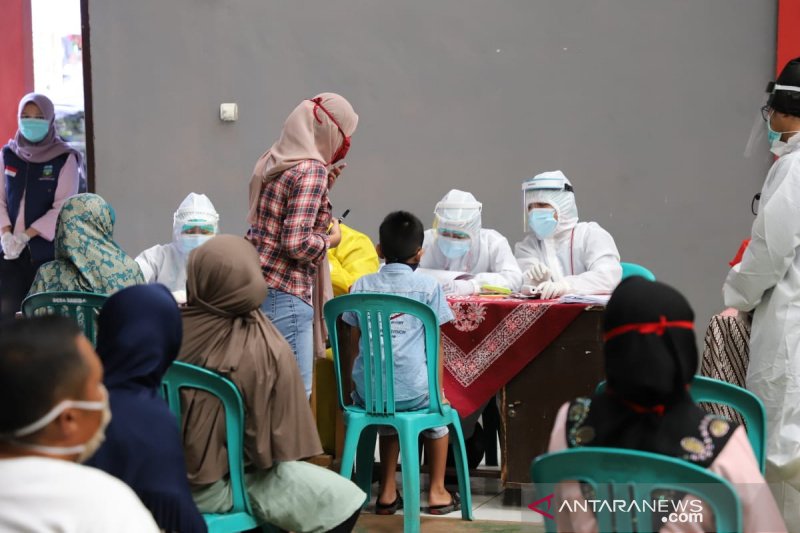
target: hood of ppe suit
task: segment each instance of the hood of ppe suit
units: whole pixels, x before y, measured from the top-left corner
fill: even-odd
[[[454,189],[447,193],[435,207],[433,228],[438,229],[445,229],[465,233],[474,241],[478,240],[481,228],[481,215],[482,205],[471,193]]]
[[[183,201],[174,214],[173,223],[173,242],[177,244],[183,228],[187,224],[194,225],[211,226],[214,234],[218,233],[218,226],[219,216],[212,203],[206,195],[191,192]]]
[[[482,204],[469,192],[453,189],[447,193],[435,207],[433,227],[434,231],[434,246],[432,251],[436,257],[441,256],[441,260],[451,264],[460,264],[464,270],[469,271],[466,266],[476,261],[480,248],[482,221],[481,216]],[[466,234],[470,240],[469,250],[463,257],[453,260],[447,260],[438,245],[438,241],[441,237],[439,233],[442,230],[449,230],[454,232]]]
[[[525,226],[525,231],[532,231],[528,223],[528,204],[535,202],[546,203],[553,206],[558,216],[558,224],[553,237],[557,237],[574,228],[578,222],[578,212],[574,192],[563,189],[565,185],[572,187],[570,180],[560,171],[553,171],[540,174],[523,183],[523,203]]]

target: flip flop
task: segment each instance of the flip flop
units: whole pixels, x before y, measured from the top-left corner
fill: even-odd
[[[428,514],[439,516],[448,514],[461,509],[461,505],[460,496],[458,492],[454,492],[451,497],[451,501],[449,504],[432,506],[428,507]]]
[[[375,511],[375,515],[392,515],[396,513],[398,509],[403,508],[403,501],[401,496],[398,491],[395,501],[390,504],[384,504],[376,500]]]

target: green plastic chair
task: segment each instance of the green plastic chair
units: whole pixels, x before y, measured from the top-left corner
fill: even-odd
[[[365,506],[370,499],[377,426],[382,425],[392,426],[397,430],[400,442],[404,496],[404,532],[420,532],[419,437],[423,430],[439,426],[448,426],[455,459],[461,503],[462,520],[472,520],[472,505],[465,444],[458,414],[452,407],[441,403],[438,369],[439,361],[439,328],[436,315],[428,305],[412,299],[390,294],[372,294],[343,295],[326,302],[324,313],[334,357],[339,406],[344,410],[346,429],[340,474],[350,479],[355,461],[357,483],[367,495]],[[430,404],[425,410],[396,412],[395,403],[390,317],[398,313],[411,315],[422,321],[424,327]],[[361,330],[360,347],[364,355],[365,395],[365,408],[344,404],[337,324],[337,320],[346,310],[356,313]]]
[[[633,263],[623,262],[621,263],[622,269],[622,280],[632,276],[640,276],[650,281],[656,281],[655,275],[648,269],[640,265]]]
[[[611,512],[607,506],[597,506],[595,515],[599,532],[653,532],[653,509],[641,503],[654,500],[654,491],[671,490],[686,492],[701,499],[713,510],[716,526],[715,531],[730,533],[742,531],[742,510],[736,491],[730,482],[708,470],[679,459],[653,453],[624,449],[594,447],[589,448],[575,448],[542,455],[534,460],[531,467],[531,477],[535,485],[538,496],[554,494],[558,483],[569,480],[585,482],[594,489],[594,499],[611,503],[617,500],[636,502],[641,510]],[[544,521],[546,532],[557,532],[556,520],[545,517]],[[554,497],[550,509],[543,509],[555,517],[561,505]],[[682,518],[675,516],[676,520],[690,521],[692,516]],[[687,506],[685,513],[694,513],[692,506]]]
[[[244,475],[243,437],[244,427],[244,408],[240,393],[231,381],[215,373],[200,367],[176,361],[168,369],[163,379],[163,384],[166,399],[170,409],[178,420],[179,425],[182,416],[180,391],[184,388],[202,390],[218,398],[224,406],[229,471],[233,505],[231,510],[225,513],[203,513],[209,533],[218,533],[239,532],[261,527],[263,531],[273,531],[269,526],[264,526],[253,514],[247,494]]]
[[[101,294],[73,291],[59,291],[57,292],[46,292],[29,295],[22,303],[21,309],[24,316],[29,317],[55,314],[69,317],[76,321],[86,337],[96,346],[97,320],[100,311],[108,296]]]
[[[762,473],[765,471],[766,459],[766,412],[762,401],[752,392],[727,382],[699,375],[695,375],[690,388],[691,397],[696,402],[718,403],[728,406],[740,413],[745,423],[748,438]],[[597,385],[596,392],[600,393],[605,390],[606,382],[602,381]]]

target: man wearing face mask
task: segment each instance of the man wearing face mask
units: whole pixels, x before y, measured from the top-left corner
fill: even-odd
[[[49,316],[16,321],[5,326],[0,335],[0,403],[6,407],[0,411],[0,478],[7,481],[0,484],[0,531],[79,531],[87,533],[116,532],[157,532],[158,528],[152,517],[130,488],[120,481],[104,472],[78,464],[89,458],[101,444],[110,416],[107,395],[102,384],[102,366],[90,343],[69,318]]]
[[[445,195],[435,208],[433,228],[425,231],[422,257],[419,271],[435,277],[448,295],[469,295],[479,293],[484,287],[499,287],[513,291],[521,290],[522,276],[507,240],[498,231],[482,228],[481,216],[482,206],[471,193],[453,189]]]
[[[561,171],[544,172],[522,183],[523,207],[525,215],[525,229],[530,232],[526,238],[515,245],[515,256],[525,276],[525,283],[535,287],[543,299],[557,298],[566,294],[585,294],[610,293],[620,283],[622,272],[619,253],[612,236],[595,222],[579,222],[572,184]]]
[[[790,531],[797,531],[800,526],[800,457],[800,432],[797,427],[800,416],[800,339],[797,332],[800,321],[800,214],[797,209],[800,204],[800,58],[795,58],[786,65],[777,80],[768,86],[769,98],[762,111],[770,142],[770,151],[778,157],[769,170],[763,185],[749,244],[740,262],[729,271],[723,289],[725,305],[745,312],[753,311],[749,366],[745,384],[763,400],[767,414],[767,481],[774,483],[785,483],[794,488],[777,497]]]
[[[147,283],[161,283],[168,288],[179,303],[186,303],[186,266],[189,253],[218,233],[219,216],[207,195],[191,192],[181,203],[173,218],[173,241],[168,244],[154,246],[142,252],[136,259]]]

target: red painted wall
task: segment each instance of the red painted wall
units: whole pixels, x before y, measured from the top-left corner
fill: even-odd
[[[788,61],[796,57],[800,57],[800,0],[778,0],[778,20],[777,43],[776,72],[779,74]]]
[[[25,94],[33,90],[33,65],[31,11],[30,0],[3,0],[4,21],[3,29],[0,33],[0,50],[3,56],[1,72],[3,81],[0,85],[0,146],[4,145],[9,138],[17,131],[17,109],[20,98]]]

